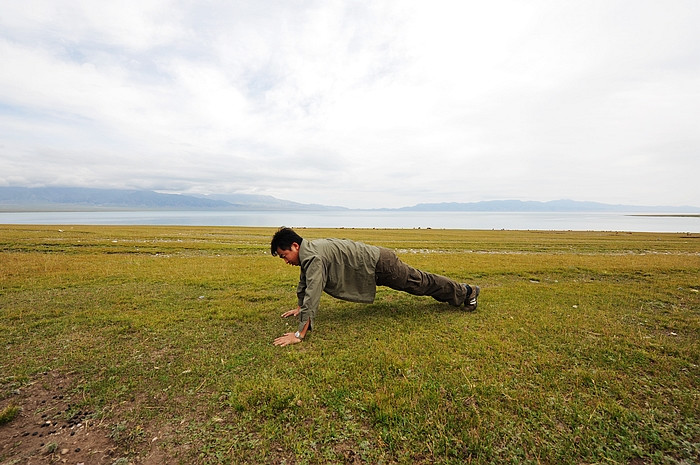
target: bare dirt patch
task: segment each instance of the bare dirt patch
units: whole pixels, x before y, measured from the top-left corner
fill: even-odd
[[[8,397],[0,401],[0,410],[10,405],[18,406],[21,410],[17,416],[6,424],[0,425],[0,465],[15,465],[56,463],[79,464],[112,464],[120,457],[118,445],[110,438],[109,428],[102,424],[92,411],[80,407],[83,403],[80,395],[72,391],[73,381],[70,376],[49,372],[44,374],[30,384],[15,391]]]

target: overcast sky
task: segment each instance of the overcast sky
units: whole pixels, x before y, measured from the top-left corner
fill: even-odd
[[[464,1],[304,0],[198,1],[66,1],[0,0],[0,185],[142,188],[165,192],[266,194],[293,201],[362,208],[407,206],[425,202],[468,202],[499,199],[544,200],[568,199],[639,205],[700,205],[700,2],[696,0]]]

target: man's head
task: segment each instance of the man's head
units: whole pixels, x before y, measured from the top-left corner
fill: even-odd
[[[296,233],[293,229],[285,227],[281,227],[274,235],[271,242],[271,254],[274,256],[278,256],[283,259],[288,264],[299,266],[300,263],[298,255],[300,246],[304,239]]]

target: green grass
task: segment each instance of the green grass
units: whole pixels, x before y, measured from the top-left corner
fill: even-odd
[[[18,406],[11,404],[6,407],[0,410],[0,426],[13,420],[18,416],[21,410]]]
[[[464,313],[433,301],[381,288],[373,305],[359,305],[323,297],[314,333],[301,344],[285,348],[273,347],[272,340],[296,325],[279,317],[294,305],[298,270],[269,255],[271,228],[0,226],[0,401],[47,370],[72,374],[73,389],[110,429],[111,437],[133,456],[146,454],[157,431],[160,445],[171,461],[185,463],[520,463],[571,464],[594,463],[696,463],[700,456],[699,386],[700,374],[700,234],[679,234],[416,230],[298,230],[305,238],[344,237],[393,248],[408,264],[483,287],[478,312]]]

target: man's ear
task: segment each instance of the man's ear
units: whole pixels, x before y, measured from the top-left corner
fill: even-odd
[[[294,242],[291,245],[291,250],[294,250],[292,251],[297,252],[299,250],[300,246],[298,243]]]

